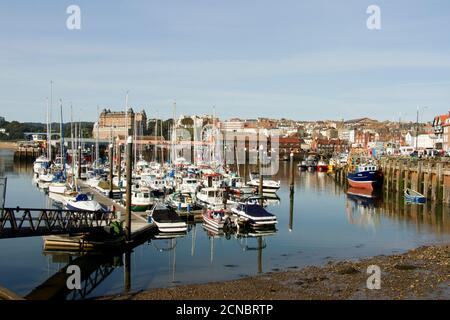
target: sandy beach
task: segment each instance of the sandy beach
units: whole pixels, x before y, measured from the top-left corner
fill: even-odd
[[[310,266],[297,271],[295,266],[291,267],[292,271],[272,272],[253,277],[230,281],[193,285],[184,285],[171,288],[152,289],[147,291],[136,292],[128,295],[121,295],[109,296],[101,299],[172,300],[198,299],[203,300],[233,300],[237,299],[250,300],[274,300],[343,299],[450,299],[450,245],[438,245],[417,248],[405,253],[386,256],[378,256],[358,261],[349,261],[329,262],[321,267]],[[369,290],[366,285],[369,275],[366,268],[371,265],[378,265],[381,270],[381,288]]]

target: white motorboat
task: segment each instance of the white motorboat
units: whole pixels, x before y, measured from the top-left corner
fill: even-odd
[[[265,193],[275,193],[280,189],[281,183],[280,181],[276,181],[268,179],[267,179],[263,177],[263,181],[262,186],[264,194]],[[255,173],[251,173],[250,175],[250,179],[252,179],[246,184],[251,187],[258,188],[260,183],[259,174]]]
[[[212,170],[207,170],[203,172],[203,177],[202,175],[203,180],[202,183],[203,185],[211,188],[213,187],[218,188],[222,187],[224,182],[224,178],[223,175]]]
[[[50,167],[50,161],[47,157],[43,156],[39,156],[35,161],[33,165],[33,169],[34,173],[39,174],[41,171],[46,169]]]
[[[274,227],[277,223],[277,217],[271,213],[265,210],[262,206],[258,204],[258,200],[260,200],[260,197],[250,197],[246,201],[238,203],[238,207],[232,208],[232,212],[245,220],[250,226],[255,228],[270,227]]]
[[[182,192],[190,192],[195,193],[200,183],[196,178],[192,178],[186,177],[188,178],[183,178],[181,183],[179,186],[178,190]]]
[[[51,183],[54,179],[55,178],[53,174],[49,173],[44,173],[46,172],[39,174],[39,181],[46,183]]]
[[[167,204],[172,208],[175,210],[182,211],[188,211],[188,212],[196,208],[196,198],[195,193],[187,192],[176,192],[167,196]]]
[[[91,197],[90,198],[87,194],[81,193],[75,197],[75,199],[66,200],[64,204],[68,210],[82,211],[99,212],[106,211],[106,208],[96,201]]]
[[[187,231],[187,225],[185,221],[183,221],[181,217],[174,212],[174,210],[164,205],[158,204],[153,207],[153,208],[149,214],[148,219],[149,223],[154,222],[158,228],[159,232],[164,233],[172,233],[183,232]]]
[[[141,188],[137,190],[133,190],[131,194],[131,210],[135,212],[142,212],[146,211],[150,209],[154,203],[154,197],[151,191],[147,188]]]
[[[160,195],[164,194],[169,190],[171,189],[169,182],[166,179],[162,178],[155,178],[147,182],[148,186],[155,192]]]
[[[60,194],[64,194],[67,190],[67,186],[65,182],[53,182],[49,184],[48,188],[49,192]]]
[[[202,188],[196,195],[198,204],[203,207],[210,208],[224,208],[224,197],[227,197],[223,189],[211,187],[212,188]],[[233,201],[228,199],[227,198],[226,203],[227,208],[230,208],[237,203]]]

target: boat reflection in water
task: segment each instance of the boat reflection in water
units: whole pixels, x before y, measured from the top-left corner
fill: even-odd
[[[349,223],[354,224],[365,226],[374,229],[379,223],[379,217],[377,214],[377,209],[382,205],[383,199],[382,194],[371,190],[349,187],[347,191],[347,195],[346,212],[348,219]]]
[[[214,244],[215,240],[223,237],[228,240],[236,240],[243,251],[258,251],[257,261],[258,263],[258,273],[263,273],[262,256],[263,250],[267,247],[267,243],[265,237],[276,234],[277,230],[275,227],[260,229],[247,228],[233,229],[216,229],[206,224],[202,224],[203,227],[210,241],[210,263],[212,264],[214,260],[215,247]]]

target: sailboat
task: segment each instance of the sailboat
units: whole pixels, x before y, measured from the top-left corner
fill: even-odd
[[[68,190],[66,183],[66,162],[64,148],[64,141],[63,118],[63,112],[62,101],[60,100],[60,129],[60,160],[61,170],[58,174],[54,174],[52,181],[49,185],[49,191],[54,193],[63,194]]]
[[[45,170],[49,168],[51,164],[51,154],[50,156],[51,150],[51,146],[50,141],[51,137],[50,126],[49,104],[48,99],[46,99],[47,103],[47,155],[42,155],[36,159],[33,165],[33,172],[38,175],[40,175],[41,174],[43,170]]]

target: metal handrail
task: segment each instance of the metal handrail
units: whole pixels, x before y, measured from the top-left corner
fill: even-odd
[[[115,212],[107,211],[80,211],[61,209],[44,209],[18,208],[6,208],[1,212],[0,219],[0,238],[20,236],[22,237],[27,236],[58,234],[65,232],[83,231],[89,229],[99,227],[109,226],[113,219],[116,218]]]

